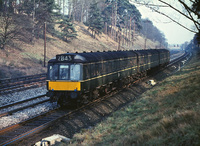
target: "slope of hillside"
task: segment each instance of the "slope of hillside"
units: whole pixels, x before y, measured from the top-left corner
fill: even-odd
[[[31,31],[27,31],[26,27],[31,27],[26,24],[30,21],[24,16],[14,16],[17,17],[17,21],[18,25],[21,25],[23,29],[22,31],[24,39],[19,39],[14,41],[14,45],[6,46],[5,50],[0,50],[0,79],[6,78],[10,78],[27,75],[42,73],[46,72],[46,67],[43,67],[44,53],[44,40],[41,38],[34,40],[34,44],[30,42]],[[71,42],[67,43],[47,33],[47,57],[46,62],[57,54],[68,52],[97,51],[117,50],[118,46],[118,43],[114,41],[110,38],[107,35],[103,34],[99,36],[95,39],[92,38],[90,33],[85,25],[77,23],[75,23],[75,27],[78,34],[78,38],[71,41]],[[134,46],[130,49],[142,49],[144,45],[144,39],[140,36],[138,36]],[[154,48],[159,44],[149,41],[147,43],[147,48]],[[122,50],[130,48],[126,46],[120,48],[123,49]]]

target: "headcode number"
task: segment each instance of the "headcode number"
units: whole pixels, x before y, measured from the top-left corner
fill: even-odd
[[[60,61],[71,61],[72,59],[72,57],[70,56],[57,56],[57,60]]]

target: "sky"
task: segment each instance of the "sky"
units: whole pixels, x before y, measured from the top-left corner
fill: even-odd
[[[136,3],[133,3],[141,13],[143,19],[146,18],[147,18],[152,21],[155,26],[162,32],[165,34],[165,38],[167,39],[168,44],[182,44],[187,41],[189,42],[190,41],[193,39],[194,33],[193,33],[189,31],[177,24],[173,22],[168,18],[156,12],[154,12],[145,6],[134,4]],[[189,20],[183,16],[176,12],[171,9],[171,8],[164,7],[159,9],[161,10],[161,11],[170,16],[174,18],[189,28],[192,29],[194,25],[192,21]],[[179,4],[175,4],[175,6],[179,7],[181,9]],[[156,4],[163,5],[162,3],[158,3]]]

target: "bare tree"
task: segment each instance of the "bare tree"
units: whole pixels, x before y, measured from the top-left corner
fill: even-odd
[[[15,38],[18,33],[20,29],[14,24],[14,20],[13,19],[8,13],[3,13],[5,14],[1,14],[0,17],[0,49],[5,49],[5,47],[11,40]]]
[[[147,0],[143,0],[139,2],[136,0],[130,0],[134,3],[135,3],[147,6],[147,7],[160,14],[163,15],[184,28],[194,33],[199,33],[200,31],[200,24],[198,20],[200,18],[200,14],[196,8],[196,10],[192,8],[194,4],[195,4],[199,5],[200,3],[199,1],[192,1],[194,0],[187,1],[179,0],[173,3],[176,3],[180,5],[180,6],[184,8],[183,10],[179,9],[175,6],[171,4],[167,1],[161,0],[157,0],[163,4],[164,5],[159,5],[155,4],[151,1]],[[191,29],[184,24],[175,19],[171,16],[161,11],[160,10],[161,7],[168,7],[174,10],[189,20],[193,22],[196,28],[196,31]],[[185,10],[188,13],[184,13]]]

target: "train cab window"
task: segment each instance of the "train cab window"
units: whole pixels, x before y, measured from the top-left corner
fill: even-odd
[[[72,65],[70,67],[70,80],[74,80],[75,81],[80,80],[80,74],[81,70],[80,65],[76,64]]]
[[[58,78],[58,65],[49,65],[48,70],[49,68],[49,76],[48,74],[49,80],[57,80]]]
[[[68,80],[69,78],[69,65],[60,65],[59,74],[59,79],[62,80]]]

